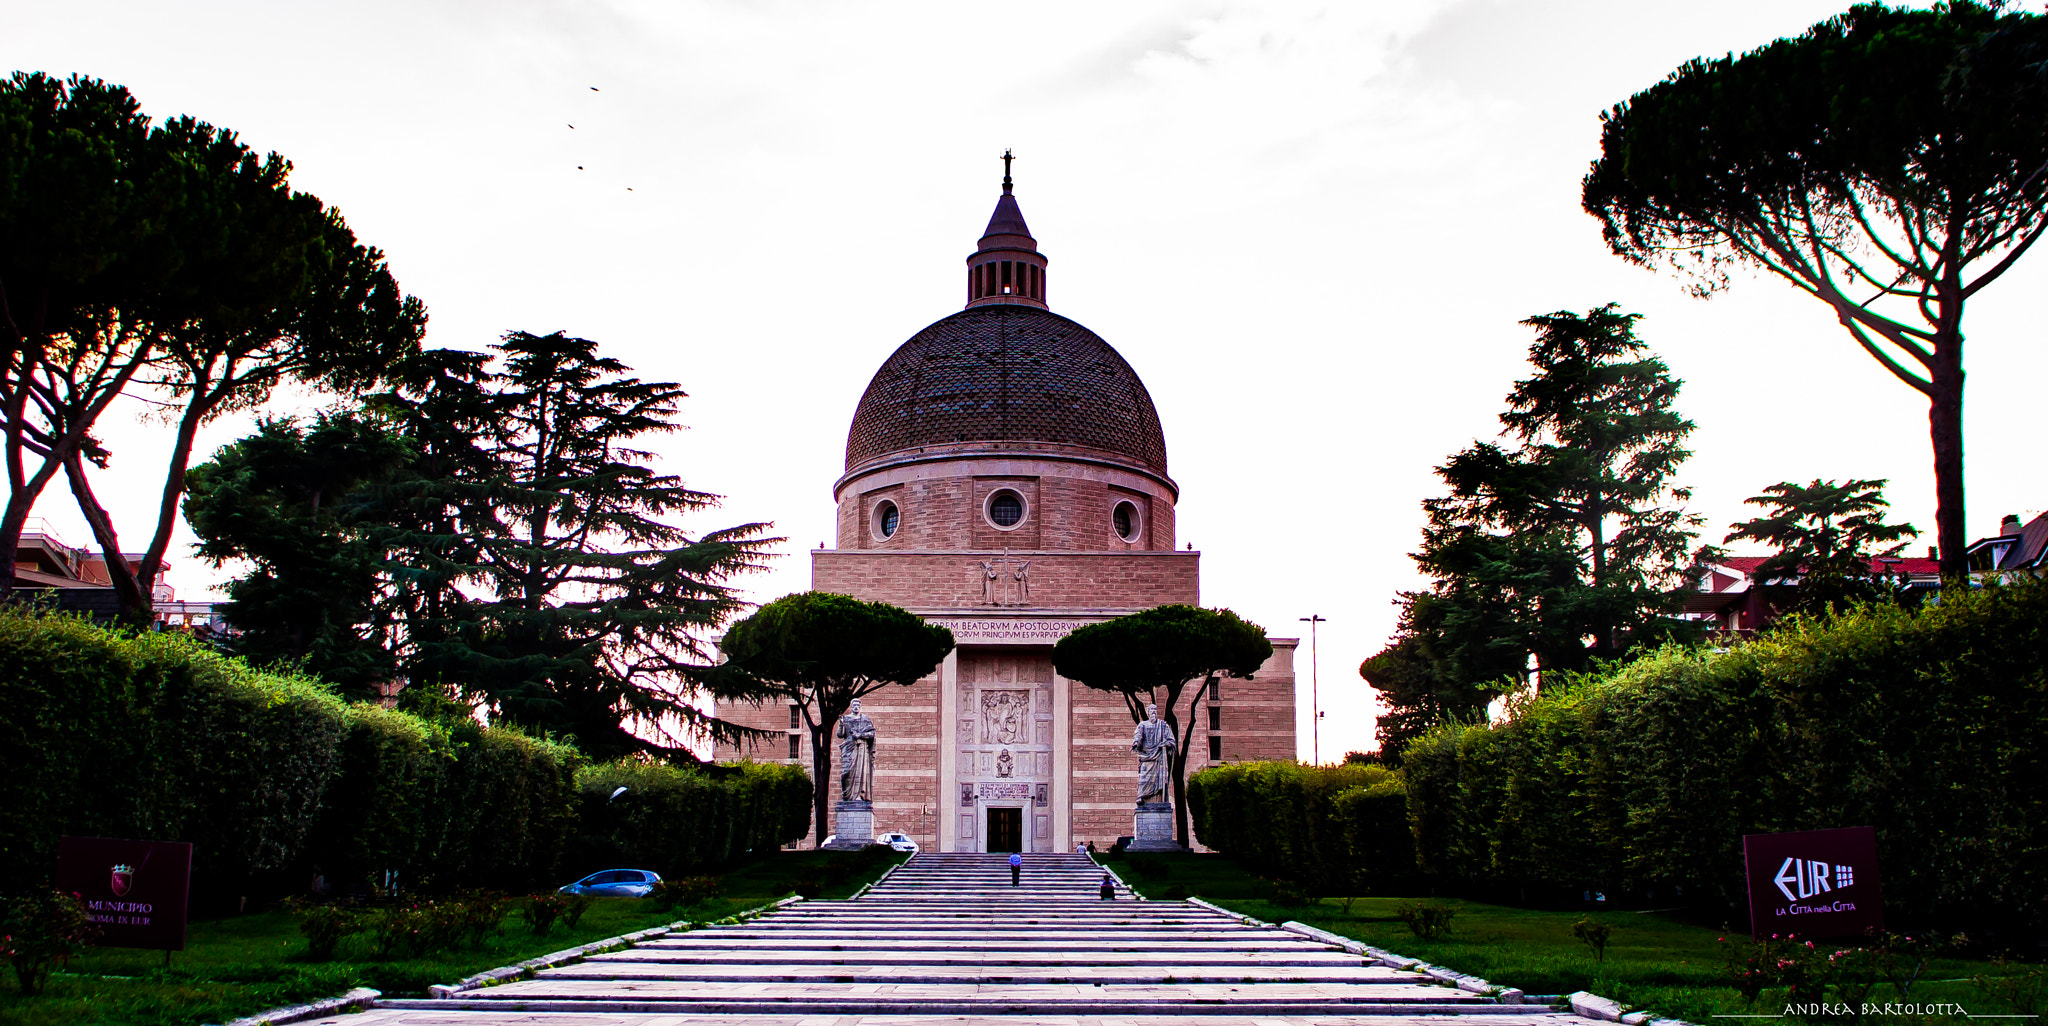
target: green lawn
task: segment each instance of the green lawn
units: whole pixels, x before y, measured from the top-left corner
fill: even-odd
[[[44,995],[21,997],[9,969],[0,999],[0,1026],[177,1026],[222,1022],[278,1006],[335,995],[357,986],[375,987],[390,996],[423,995],[428,986],[566,948],[683,919],[711,922],[799,891],[818,897],[844,897],[908,856],[900,853],[874,864],[837,852],[780,852],[721,875],[724,894],[699,906],[660,911],[637,899],[599,899],[573,930],[558,927],[539,938],[514,914],[481,949],[451,951],[419,959],[375,961],[363,936],[344,940],[334,962],[309,962],[297,919],[279,911],[191,923],[186,951],[173,954],[167,969],[162,952],[94,948],[53,977]]]
[[[1755,1007],[1747,1007],[1729,979],[1721,930],[1653,912],[1593,912],[1590,917],[1613,928],[1603,961],[1572,935],[1572,923],[1586,913],[1513,908],[1470,901],[1451,901],[1460,908],[1446,935],[1432,942],[1417,937],[1396,915],[1396,906],[1416,900],[1376,897],[1327,898],[1310,905],[1288,907],[1273,903],[1273,884],[1249,874],[1224,855],[1141,855],[1135,860],[1102,860],[1147,898],[1178,894],[1181,889],[1239,913],[1272,922],[1297,921],[1535,995],[1588,991],[1669,1017],[1709,1024],[1714,1016],[1782,1012],[1783,990],[1765,991]],[[1908,994],[1913,1003],[1958,1003],[1975,1014],[2038,1013],[2040,975],[2033,976],[2034,995],[2014,1001],[1970,981],[1972,977],[2040,973],[2039,966],[2000,967],[1978,959],[1944,958],[1932,962]],[[1881,983],[1866,1000],[1874,1003],[1899,1001],[1894,987]],[[1934,1017],[1962,1022],[1962,1015]]]

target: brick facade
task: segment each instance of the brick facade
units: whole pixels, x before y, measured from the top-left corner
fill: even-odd
[[[1175,549],[1178,487],[1167,475],[1165,438],[1148,393],[1124,358],[1087,328],[1044,309],[1044,268],[1006,182],[1004,196],[971,266],[970,308],[926,327],[887,359],[863,395],[848,437],[846,473],[832,488],[837,514],[835,547],[812,552],[812,588],[898,605],[954,630],[957,646],[933,676],[908,687],[883,689],[862,702],[876,727],[874,828],[909,833],[940,852],[988,850],[990,809],[1019,810],[1026,850],[1069,850],[1077,841],[1106,846],[1132,831],[1137,781],[1132,714],[1120,695],[1089,690],[1052,672],[1051,646],[1079,626],[1166,604],[1200,605],[1199,553]],[[1252,679],[1219,681],[1213,698],[1193,681],[1176,711],[1193,719],[1186,742],[1189,773],[1217,762],[1295,757],[1295,639],[1279,638],[1273,655]],[[769,732],[768,741],[718,747],[718,758],[749,757],[810,764],[809,735],[792,724],[788,705],[716,709],[722,718]],[[986,270],[1022,254],[1033,271],[1015,293]]]

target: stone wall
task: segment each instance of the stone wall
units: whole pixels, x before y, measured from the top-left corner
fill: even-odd
[[[918,611],[1016,606],[1037,609],[1084,609],[1137,610],[1172,603],[1199,604],[1199,552],[1084,552],[1010,551],[1011,566],[990,583],[982,563],[994,563],[1002,552],[871,552],[817,549],[813,555],[813,589],[847,594],[871,601],[883,601]],[[1025,582],[1014,581],[1015,564],[1029,561]]]
[[[1002,456],[971,459],[957,458],[892,465],[851,477],[838,488],[837,548],[895,551],[965,550],[1166,551],[1175,547],[1174,489],[1153,475],[1115,466],[1041,457]],[[986,513],[989,495],[1005,487],[1019,493],[1027,506],[1023,520],[1007,530],[992,523]],[[1133,539],[1125,539],[1114,529],[1114,506],[1129,501],[1138,513]],[[887,500],[901,511],[897,531],[885,539],[876,529],[875,509]]]

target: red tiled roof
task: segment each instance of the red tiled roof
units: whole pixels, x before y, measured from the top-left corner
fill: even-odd
[[[1900,557],[1897,563],[1888,564],[1877,558],[1871,558],[1869,565],[1874,572],[1903,572],[1914,575],[1939,573],[1940,567],[1938,560],[1921,557]],[[1717,561],[1713,564],[1742,572],[1746,575],[1752,573],[1771,557],[1761,556],[1728,556]]]

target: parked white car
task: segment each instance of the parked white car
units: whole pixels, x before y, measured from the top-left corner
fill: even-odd
[[[899,832],[882,833],[876,837],[876,844],[885,844],[898,851],[917,853],[920,849],[918,843],[907,835]]]

